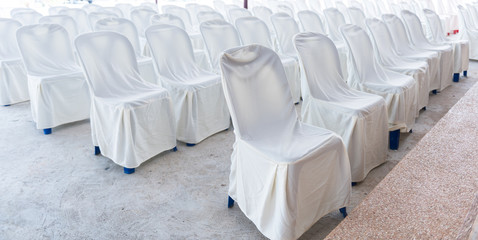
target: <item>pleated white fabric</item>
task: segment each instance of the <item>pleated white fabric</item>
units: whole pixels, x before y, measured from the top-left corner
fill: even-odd
[[[62,15],[67,15],[71,17],[76,21],[78,29],[79,34],[80,34],[93,31],[92,30],[92,26],[90,26],[87,14],[84,10],[81,9],[70,8],[66,9],[60,10],[59,14]]]
[[[472,25],[471,20],[468,18],[470,17],[466,10],[463,6],[459,5],[458,7],[460,19],[460,26],[459,39],[469,41],[469,58],[474,60],[478,60],[478,29],[475,29]]]
[[[171,100],[169,94],[164,88],[147,82],[141,79],[138,70],[134,50],[127,38],[119,33],[103,31],[81,35],[75,41],[77,51],[80,57],[91,95],[92,99],[91,110],[91,131],[93,144],[100,147],[102,154],[121,166],[129,168],[135,168],[152,157],[166,150],[173,149],[176,145],[175,123]]]
[[[70,16],[66,15],[53,15],[51,16],[45,16],[41,18],[40,17],[39,23],[44,24],[57,24],[64,27],[67,31],[71,42],[73,47],[73,45],[74,39],[79,35],[76,21]]]
[[[258,44],[273,49],[272,41],[270,35],[269,29],[268,29],[266,24],[257,17],[244,17],[236,20],[236,28],[241,38],[243,45]],[[296,86],[296,83],[300,82],[300,69],[298,59],[284,55],[279,55],[286,74],[286,77],[290,86]],[[297,103],[300,99],[293,98],[294,102]]]
[[[230,117],[224,97],[220,76],[200,69],[195,63],[192,47],[187,34],[183,29],[169,25],[156,25],[148,28],[146,32],[146,36],[159,73],[162,84],[170,93],[174,106],[177,131],[177,140],[191,144],[195,144],[216,133],[229,128],[230,122]]]
[[[417,109],[416,102],[416,94],[418,86],[416,82],[412,77],[391,71],[384,68],[376,59],[373,53],[373,47],[370,39],[365,31],[360,27],[353,25],[343,25],[340,29],[350,51],[349,54],[349,71],[348,85],[355,89],[379,95],[383,97],[387,104],[389,129],[392,130],[400,129],[402,131],[410,131],[414,126]]]
[[[382,66],[383,66],[387,69],[413,77],[416,81],[418,85],[417,90],[417,111],[427,106],[429,99],[430,88],[429,90],[430,81],[429,68],[427,61],[418,61],[405,58],[400,56],[394,51],[393,44],[393,39],[384,23],[378,19],[374,18],[372,19],[367,19],[366,24],[370,34],[374,47],[375,56]]]
[[[301,112],[303,122],[333,131],[341,136],[347,149],[351,167],[352,182],[358,182],[364,180],[369,171],[386,161],[388,137],[388,120],[386,103],[382,97],[352,89],[345,82],[342,78],[337,49],[331,40],[323,35],[309,32],[295,35],[295,44],[307,81],[302,83],[303,102]]]
[[[22,26],[20,22],[10,19],[0,18],[0,34],[3,38],[0,42],[0,105],[8,105],[29,100],[27,74],[21,58],[16,39],[16,31]]]
[[[251,45],[228,50],[221,56],[221,66],[224,91],[234,126],[236,139],[231,159],[229,194],[238,204],[243,212],[265,236],[271,239],[297,239],[319,219],[326,214],[345,206],[349,201],[351,193],[350,166],[345,147],[339,136],[328,130],[301,123],[298,119],[284,72],[279,58],[273,50],[259,45]]]
[[[435,44],[452,44],[454,51],[454,73],[459,73],[463,71],[467,71],[469,67],[469,42],[466,40],[462,40],[447,38],[445,37],[439,16],[433,11],[428,9],[424,9],[423,12],[428,24],[427,25],[431,34],[431,42]]]
[[[418,17],[413,13],[404,9],[401,13],[404,23],[404,24],[408,30],[409,39],[413,46],[419,49],[432,50],[440,53],[441,65],[440,86],[436,88],[436,86],[432,86],[432,89],[437,89],[441,91],[452,84],[453,78],[454,59],[453,50],[454,50],[450,44],[444,44],[436,45],[429,42],[426,38],[423,31],[422,26]]]
[[[32,117],[38,129],[45,129],[55,127],[62,124],[73,122],[89,118],[90,100],[87,84],[81,69],[75,61],[73,50],[67,31],[59,25],[55,24],[39,24],[37,25],[24,26],[17,31],[17,39],[19,48],[27,71],[29,92],[31,103]]]

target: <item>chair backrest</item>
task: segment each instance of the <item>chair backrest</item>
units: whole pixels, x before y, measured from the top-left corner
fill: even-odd
[[[198,76],[201,71],[197,65],[196,66],[192,45],[188,35],[186,31],[178,27],[171,25],[153,25],[146,30],[146,36],[160,76],[168,79],[172,81],[185,82],[185,83],[190,82],[191,78]]]
[[[422,28],[422,25],[417,15],[407,10],[402,10],[401,14],[405,25],[408,30],[408,35],[412,44],[416,46],[419,46],[430,45],[429,41],[427,39]]]
[[[64,9],[67,9],[67,7],[63,6],[52,6],[54,7],[50,7],[48,11],[48,14],[51,15],[59,15],[59,12]]]
[[[366,25],[370,36],[375,47],[375,54],[377,58],[380,62],[389,66],[394,65],[398,56],[398,55],[395,49],[395,44],[393,38],[384,22],[376,18],[370,18],[366,20]]]
[[[29,8],[14,8],[10,10],[10,15],[12,18],[14,14],[21,12],[37,12],[33,9]]]
[[[11,19],[4,18],[0,18],[0,35],[2,36],[2,40],[0,42],[0,61],[5,60],[10,60],[17,59],[21,58],[17,43],[16,32],[22,25],[21,23],[15,20]]]
[[[244,8],[233,8],[228,10],[228,14],[230,23],[234,24],[237,19],[244,17],[248,17],[252,16],[252,13],[248,10]]]
[[[185,30],[185,26],[181,18],[178,17],[174,15],[165,13],[167,14],[161,14],[153,15],[151,18],[151,25],[155,25],[164,24],[176,26],[180,28]]]
[[[197,13],[197,19],[199,23],[202,23],[207,21],[216,20],[225,20],[223,16],[219,13],[215,11],[202,11]]]
[[[272,16],[273,12],[269,8],[262,6],[252,7],[252,11],[254,15],[255,16],[265,22],[270,31],[274,31],[273,28],[272,21],[271,23],[270,17]]]
[[[97,21],[108,18],[116,18],[120,17],[113,13],[108,13],[101,11],[99,12],[92,12],[88,14],[88,18],[91,26],[92,26],[93,29],[94,27],[95,26]]]
[[[263,46],[257,45],[247,45],[249,46],[240,47],[227,50],[222,54],[220,63],[221,67],[223,88],[235,130],[236,137],[245,140],[262,140],[277,141],[277,138],[272,136],[279,136],[284,132],[288,133],[296,124],[300,124],[293,103],[291,94],[284,70],[279,56],[272,50]]]
[[[403,23],[398,16],[397,16],[393,14],[384,14],[383,16],[382,14],[382,19],[385,24],[387,27],[394,41],[397,52],[405,52],[410,48],[411,44],[411,43],[407,35],[407,32],[405,27]]]
[[[95,27],[95,31],[110,31],[119,33],[125,36],[130,42],[134,50],[136,57],[142,57],[142,52],[141,48],[137,29],[133,22],[127,19],[123,18],[106,18],[100,20],[96,22]]]
[[[374,0],[363,0],[365,8],[366,15],[369,17],[378,17],[381,15],[378,12],[378,10],[376,4],[372,1]]]
[[[361,9],[354,7],[349,7],[348,10],[350,21],[350,23],[358,26],[364,29],[365,29],[365,20],[366,18],[364,13]]]
[[[104,7],[100,10],[103,12],[110,13],[116,15],[118,17],[124,18],[125,16],[122,10],[116,7]]]
[[[278,4],[276,5],[277,13],[285,13],[292,17],[294,17],[294,11],[288,6],[284,4]]]
[[[225,8],[225,2],[221,0],[214,0],[213,3],[213,5],[216,11],[217,11],[224,15],[225,13],[226,15]]]
[[[130,16],[131,20],[135,25],[138,31],[139,36],[144,38],[145,36],[145,29],[150,26],[151,18],[153,16],[157,14],[157,12],[151,9],[135,9],[131,11]]]
[[[102,31],[103,32],[96,32],[80,35],[75,41],[76,50],[82,63],[83,68],[92,96],[99,97],[123,97],[127,96],[132,88],[137,89],[147,84],[141,79],[138,68],[133,48],[127,38],[119,33]]]
[[[214,9],[209,6],[205,5],[197,5],[196,7],[196,11],[197,13],[205,11],[215,11]]]
[[[168,13],[178,17],[181,19],[184,25],[186,31],[191,32],[193,28],[192,25],[192,20],[190,15],[187,9],[175,6],[174,7],[170,7],[162,11],[165,13]]]
[[[297,13],[300,22],[304,31],[308,32],[312,32],[316,33],[325,34],[325,29],[321,19],[320,18],[318,14],[313,11],[308,10],[304,10]]]
[[[12,15],[12,19],[14,19],[18,21],[24,25],[24,26],[28,25],[37,24],[39,23],[39,19],[43,16],[41,14],[35,11],[19,11],[21,12],[17,12]]]
[[[128,18],[129,20],[130,16],[130,12],[133,7],[133,5],[132,4],[124,3],[119,3],[115,5],[115,7],[121,10],[123,14],[123,17]]]
[[[350,2],[350,6],[353,7],[358,8],[363,11],[364,11],[364,7],[363,7],[362,3],[359,3],[361,2],[355,0],[351,0]]]
[[[17,32],[17,42],[28,74],[36,76],[54,75],[68,73],[72,71],[78,71],[79,67],[76,63],[68,33],[64,27],[56,24],[38,24],[21,27]]]
[[[468,12],[469,18],[472,26],[476,29],[478,26],[478,11],[475,7],[475,6],[470,4],[466,4],[466,5]]]
[[[89,13],[97,11],[100,11],[102,7],[98,5],[94,4],[86,4],[81,8],[84,10],[89,14]]]
[[[428,29],[430,30],[432,42],[438,42],[438,43],[442,42],[446,42],[445,36],[441,23],[441,21],[438,15],[433,11],[429,9],[424,9],[423,12],[427,21]]]
[[[223,20],[212,20],[201,23],[200,28],[201,33],[203,37],[205,45],[208,51],[209,56],[213,71],[218,72],[219,70],[219,59],[222,52],[227,49],[239,46],[241,45],[240,41],[239,36],[233,25]]]
[[[323,7],[322,6],[321,2],[317,0],[308,0],[308,3],[310,10],[317,12],[322,12]]]
[[[256,17],[245,17],[236,20],[235,25],[237,30],[239,34],[243,45],[258,44],[269,48],[273,48],[270,32],[267,26],[263,21]]]
[[[295,57],[297,55],[293,43],[293,36],[300,32],[297,24],[294,18],[285,13],[276,13],[271,16],[271,20],[274,27],[281,52],[286,55]]]
[[[67,31],[71,42],[73,44],[74,39],[79,35],[76,21],[71,17],[67,15],[53,15],[49,16],[45,16],[43,17],[39,20],[39,23],[44,24],[57,24],[64,27]]]
[[[143,2],[139,5],[142,6],[149,7],[151,9],[157,12],[158,14],[159,10],[158,7],[155,3],[151,2]]]
[[[69,8],[67,9],[60,10],[59,14],[62,15],[67,15],[71,17],[76,21],[78,29],[79,34],[80,34],[93,31],[92,30],[92,28],[89,23],[88,17],[86,11],[80,9]]]
[[[341,26],[346,24],[345,18],[344,16],[338,9],[334,8],[328,8],[323,11],[325,16],[329,31],[330,37],[333,41],[342,41],[342,38],[339,29]]]
[[[346,5],[341,1],[336,1],[335,4],[337,10],[342,13],[347,23],[350,23],[350,19],[348,13],[348,9]]]

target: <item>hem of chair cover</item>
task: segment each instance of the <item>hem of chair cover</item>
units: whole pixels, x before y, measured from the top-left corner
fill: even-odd
[[[36,123],[36,128],[40,130],[43,129],[53,128],[56,127],[67,124],[72,123],[74,123],[82,121],[87,120],[89,119],[89,115],[85,117],[77,120],[71,121],[57,122],[50,124],[38,124],[38,122],[34,122]]]
[[[163,153],[176,147],[176,143],[174,143],[154,154],[153,154],[145,159],[140,161],[139,161],[137,165],[130,165],[122,164],[117,162],[113,159],[108,156],[109,154],[101,152],[101,154],[105,157],[106,157],[112,161],[117,165],[127,168],[136,168],[138,167],[145,162],[150,160]],[[101,145],[100,144],[100,149],[102,149]]]
[[[223,127],[222,126],[217,128],[217,129],[211,131],[204,136],[199,138],[195,140],[185,139],[187,138],[182,138],[178,137],[177,140],[178,141],[185,143],[193,144],[197,144],[214,135],[223,131],[227,130],[230,126],[230,121],[229,124],[227,126]]]

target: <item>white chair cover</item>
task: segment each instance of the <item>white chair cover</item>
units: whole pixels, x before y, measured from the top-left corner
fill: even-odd
[[[21,12],[37,12],[33,9],[31,8],[14,8],[10,10],[10,15],[12,18],[14,14]]]
[[[301,112],[303,122],[333,131],[341,136],[347,149],[351,167],[352,182],[359,182],[365,179],[369,171],[386,161],[388,137],[388,120],[386,104],[383,98],[379,96],[351,89],[342,78],[339,59],[337,50],[332,41],[323,35],[309,32],[295,35],[295,45],[307,79],[302,83],[303,101]]]
[[[380,17],[380,15],[376,5],[375,6],[374,0],[363,0],[363,1],[365,8],[366,15],[369,17]]]
[[[324,10],[324,12],[325,18],[328,26],[329,32],[329,37],[335,42],[343,42],[343,39],[341,34],[340,33],[339,29],[341,26],[346,24],[346,21],[344,16],[338,9],[334,8],[328,8]]]
[[[109,13],[101,11],[102,12],[92,12],[88,14],[88,17],[90,24],[94,30],[97,21],[108,18],[116,18],[120,17],[113,13]]]
[[[216,20],[225,20],[223,16],[219,13],[215,11],[202,11],[197,13],[197,19],[200,24],[204,22]]]
[[[172,25],[178,27],[182,29],[185,29],[185,25],[181,18],[176,16],[176,15],[166,13],[164,14],[157,14],[152,16],[151,19],[151,25],[156,25],[163,24]]]
[[[19,21],[23,26],[35,24],[37,24],[39,23],[39,19],[43,16],[41,14],[35,11],[22,11],[12,14],[12,19]]]
[[[413,128],[417,111],[416,100],[417,82],[411,77],[384,69],[376,60],[375,56],[372,54],[373,50],[372,44],[365,30],[355,25],[343,25],[340,29],[345,41],[348,45],[350,59],[348,85],[355,89],[379,95],[386,99],[389,121],[389,129],[394,131],[398,129],[408,131]]]
[[[59,15],[59,12],[64,9],[68,9],[68,7],[62,6],[52,6],[54,7],[50,7],[48,10],[48,14],[51,15]]]
[[[205,5],[197,5],[196,8],[197,8],[196,11],[197,13],[202,12],[206,12],[215,11],[214,9],[209,6]]]
[[[66,9],[60,10],[59,14],[62,15],[66,15],[71,17],[76,21],[78,29],[79,34],[80,34],[93,31],[91,26],[90,26],[87,14],[84,10],[80,9],[68,8],[70,9]]]
[[[276,12],[279,13],[285,13],[292,17],[296,16],[294,15],[294,11],[288,6],[284,4],[277,4],[276,7]]]
[[[88,14],[92,12],[100,11],[102,7],[98,5],[94,4],[86,4],[84,5],[83,5],[82,9]]]
[[[469,25],[472,26],[473,29],[477,29],[478,27],[478,12],[476,8],[472,5],[468,4],[466,4],[469,16]]]
[[[424,9],[423,12],[428,23],[428,27],[431,34],[431,42],[437,44],[452,44],[454,49],[454,73],[458,73],[462,71],[467,71],[469,66],[469,42],[466,40],[457,40],[447,39],[442,27],[440,19],[438,15],[433,11],[428,9]]]
[[[10,19],[0,18],[0,34],[3,38],[0,42],[0,105],[8,105],[29,100],[27,74],[21,58],[16,39],[16,32],[21,26],[20,22]]]
[[[262,6],[252,7],[252,11],[254,15],[254,16],[265,22],[270,31],[274,31],[274,28],[271,21],[270,17],[271,17],[273,13],[269,8]],[[276,33],[271,33],[274,34]]]
[[[348,7],[348,12],[350,20],[350,23],[358,26],[364,29],[366,29],[365,20],[365,16],[364,12],[360,9],[355,7],[350,7],[349,9]]]
[[[460,19],[460,28],[459,37],[461,40],[465,40],[469,41],[469,58],[474,60],[478,60],[478,30],[474,29],[471,24],[470,21],[469,16],[464,7],[460,5],[458,7]]]
[[[400,56],[394,51],[393,44],[393,39],[384,23],[378,19],[374,18],[370,18],[366,20],[367,28],[374,47],[375,56],[378,62],[387,69],[413,77],[417,83],[417,109],[418,111],[428,105],[430,88],[429,90],[430,81],[429,69],[428,62],[411,60]]]
[[[297,239],[325,214],[345,206],[349,201],[351,193],[350,166],[345,148],[339,136],[328,130],[301,123],[298,119],[279,57],[271,49],[257,45],[248,46],[226,51],[221,58],[221,66],[223,77],[223,86],[234,127],[236,139],[231,159],[231,168],[229,190],[229,196],[236,200],[241,210],[256,226],[260,232],[270,239]]]
[[[225,2],[220,0],[214,0],[213,3],[213,5],[216,11],[217,11],[223,15],[225,15],[226,14],[225,9]]]
[[[429,42],[426,38],[423,32],[422,26],[418,17],[413,13],[404,9],[401,13],[404,21],[404,25],[407,27],[408,31],[409,38],[412,45],[419,49],[432,50],[440,53],[441,59],[441,67],[442,69],[439,89],[440,91],[452,84],[453,78],[454,59],[453,50],[452,46],[448,44],[434,45]],[[434,85],[432,89],[437,89]]]
[[[143,55],[137,31],[135,26],[133,22],[127,19],[121,18],[106,18],[96,22],[95,27],[95,31],[111,31],[119,33],[125,36],[129,40],[133,47],[137,61],[139,72],[142,78],[143,79],[151,83],[160,84],[159,80],[157,76],[152,58]]]
[[[71,17],[67,15],[51,15],[49,16],[45,16],[41,18],[40,17],[39,23],[44,24],[57,24],[63,27],[67,30],[72,47],[74,43],[74,39],[79,35],[76,21]]]
[[[104,12],[113,14],[117,16],[117,17],[126,18],[122,10],[116,7],[103,7],[101,10],[101,12]]]
[[[200,28],[201,33],[203,37],[210,61],[212,68],[213,72],[218,73],[220,72],[219,65],[219,59],[223,51],[230,48],[241,46],[240,39],[238,34],[233,25],[223,20],[212,20],[201,23]]]
[[[252,16],[252,13],[248,10],[244,8],[231,8],[233,9],[229,9],[228,13],[228,17],[231,24],[234,24],[237,19],[240,18],[244,17],[248,17]]]
[[[127,168],[135,168],[148,159],[166,150],[174,148],[176,144],[175,124],[171,100],[167,91],[162,87],[143,81],[139,75],[133,48],[127,38],[119,33],[111,32],[96,32],[79,36],[75,42],[77,51],[80,57],[92,97],[91,112],[91,133],[94,146],[99,146],[102,154],[111,159],[117,164]]]
[[[132,22],[133,22],[137,29],[140,41],[140,46],[142,50],[143,48],[143,53],[148,56],[150,56],[149,49],[147,49],[147,43],[145,35],[145,31],[151,24],[151,17],[157,14],[158,13],[154,10],[149,8],[136,8],[131,11],[130,16]]]
[[[183,21],[184,27],[183,29],[187,31],[193,45],[193,48],[199,50],[204,50],[204,45],[201,34],[199,32],[197,26],[193,28],[191,17],[188,11],[184,8],[174,6],[166,9],[165,13],[168,13],[174,15],[178,17]]]
[[[81,67],[76,64],[72,46],[66,30],[58,24],[40,24],[36,25],[24,26],[17,31],[17,39],[19,48],[27,71],[29,92],[31,103],[32,117],[38,129],[48,129],[56,126],[89,118],[90,100],[88,89]]]
[[[195,144],[216,133],[229,128],[230,122],[230,117],[224,97],[221,84],[220,76],[215,74],[204,71],[197,66],[194,59],[193,50],[187,34],[183,29],[170,25],[156,25],[147,29],[146,34],[160,77],[162,84],[170,93],[174,105],[177,130],[177,140],[191,144]]]
[[[119,3],[115,5],[115,7],[121,10],[123,14],[123,18],[124,17],[128,19],[130,19],[130,14],[131,10],[133,7],[133,5],[132,4],[124,3]]]
[[[317,33],[324,34],[326,33],[323,23],[318,14],[313,11],[306,10],[302,11],[301,11],[297,14],[301,24],[304,31]]]
[[[340,1],[336,1],[335,6],[336,4],[336,9],[343,14],[344,17],[347,23],[350,23],[350,18],[348,13],[348,9],[346,5],[342,2]]]
[[[157,3],[149,2],[143,2],[139,5],[142,6],[144,6],[149,8],[157,12],[158,14],[159,10],[159,9],[157,5],[155,4]]]

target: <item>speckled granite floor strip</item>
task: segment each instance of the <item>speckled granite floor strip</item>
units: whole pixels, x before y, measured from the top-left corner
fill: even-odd
[[[469,238],[463,235],[473,233],[471,229],[476,217],[476,196],[478,187],[478,86],[475,84],[467,93],[435,126],[396,166],[350,214],[344,221],[328,235],[326,239],[446,239]]]

